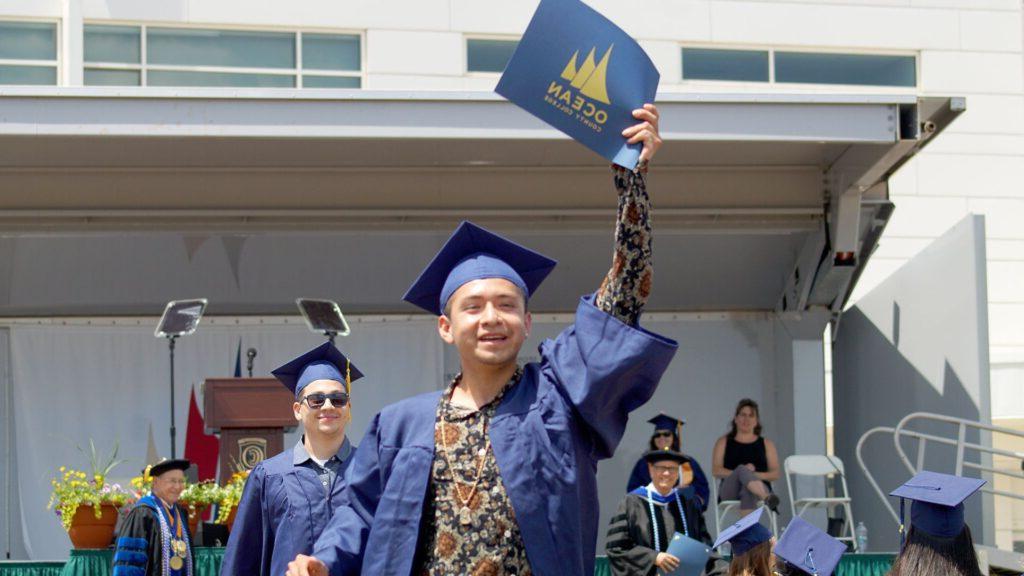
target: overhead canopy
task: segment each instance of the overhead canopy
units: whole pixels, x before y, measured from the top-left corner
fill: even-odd
[[[562,262],[532,304],[536,310],[572,310],[574,300],[565,296],[593,290],[609,265],[615,195],[604,160],[507,102],[487,93],[85,88],[6,88],[0,91],[0,228],[7,233],[0,246],[13,259],[0,267],[0,315],[145,314],[176,296],[209,296],[211,313],[292,313],[295,296],[335,296],[347,311],[411,312],[399,299],[409,282],[457,222],[466,218],[502,232]],[[648,180],[655,206],[656,284],[652,310],[804,310],[813,305],[839,310],[891,213],[886,182],[889,175],[964,109],[963,99],[874,96],[701,94],[659,96],[664,144]],[[225,257],[202,256],[203,238],[220,237]]]

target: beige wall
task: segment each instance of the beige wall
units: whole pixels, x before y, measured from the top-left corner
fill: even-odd
[[[997,546],[1004,549],[1013,549],[1015,541],[1017,551],[1024,551],[1024,500],[996,497],[995,514]],[[1005,434],[995,434],[993,438],[993,446],[998,449],[1013,451],[1024,455],[1024,418],[993,420],[994,425],[1019,430],[1023,436],[1017,437]],[[995,489],[1015,493],[1024,496],[1024,479],[1016,479],[998,475],[994,480]],[[996,456],[993,461],[995,468],[1022,473],[1020,457],[1015,459]]]

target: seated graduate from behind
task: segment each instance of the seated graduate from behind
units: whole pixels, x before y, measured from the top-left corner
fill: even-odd
[[[113,576],[193,576],[192,544],[187,519],[187,511],[177,503],[185,484],[185,472],[191,465],[190,460],[174,459],[160,462],[143,470],[143,477],[152,479],[152,491],[136,503],[126,518],[115,541],[115,549],[113,559]]]
[[[611,521],[606,540],[606,551],[613,576],[653,576],[657,571],[670,572],[678,567],[680,560],[667,552],[670,539],[675,532],[709,544],[711,540],[698,502],[691,496],[676,488],[681,464],[686,461],[686,456],[674,450],[662,449],[645,452],[644,460],[653,481],[630,492],[621,503]]]
[[[773,551],[774,538],[769,530],[759,522],[765,508],[758,508],[721,532],[713,547],[717,548],[726,542],[730,542],[732,555],[728,572],[728,576],[772,576],[772,567],[775,562]]]
[[[985,480],[942,474],[923,470],[889,495],[901,497],[901,527],[903,522],[904,498],[912,500],[910,526],[900,552],[893,564],[888,576],[978,576],[982,574],[975,551],[970,528],[965,522],[964,511],[964,501],[984,485]]]
[[[614,263],[597,292],[579,300],[574,324],[539,347],[540,361],[520,365],[517,358],[532,325],[527,302],[556,263],[544,256],[468,222],[460,226],[404,297],[437,317],[438,336],[458,351],[461,371],[444,390],[412,397],[384,408],[369,424],[349,473],[343,502],[309,556],[301,555],[289,565],[289,576],[324,575],[410,576],[459,574],[573,576],[593,575],[599,512],[596,472],[598,461],[612,456],[623,434],[629,413],[649,400],[676,350],[676,343],[640,328],[639,319],[650,292],[652,275],[650,211],[643,170],[659,144],[656,107],[648,104],[633,114],[641,123],[624,131],[630,142],[645,142],[639,170],[617,170],[613,175],[618,194]]]
[[[221,576],[271,575],[282,576],[287,570],[287,564],[299,554],[309,554],[339,503],[345,482],[345,474],[355,450],[346,436],[346,428],[351,419],[350,384],[363,376],[335,346],[328,342],[298,357],[272,372],[296,396],[292,411],[302,427],[303,435],[295,446],[258,464],[247,480],[222,564]]]
[[[682,453],[681,446],[681,433],[685,420],[662,414],[647,421],[654,425],[655,430],[650,439],[649,450],[669,449]],[[694,457],[683,454],[685,459],[680,465],[681,472],[679,479],[680,488],[687,488],[689,493],[695,494],[700,505],[702,511],[706,510],[709,498],[709,486],[705,473]],[[651,482],[651,477],[648,470],[648,463],[645,457],[641,457],[634,466],[627,484],[627,492],[631,492],[637,488],[645,486]]]
[[[835,570],[847,548],[845,544],[799,517],[795,517],[790,523],[776,545],[774,551],[776,558],[774,572],[776,576],[831,576]]]

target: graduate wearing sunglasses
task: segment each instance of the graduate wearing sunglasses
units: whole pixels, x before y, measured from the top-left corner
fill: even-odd
[[[221,571],[221,575],[283,575],[288,563],[299,554],[309,554],[337,507],[345,482],[345,474],[355,452],[345,433],[351,418],[350,384],[363,376],[332,343],[325,343],[273,371],[274,376],[295,393],[294,414],[303,431],[302,438],[294,447],[257,465],[247,481],[229,540]]]

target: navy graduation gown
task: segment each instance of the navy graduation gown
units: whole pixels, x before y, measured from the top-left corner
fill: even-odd
[[[706,511],[710,493],[707,479],[702,469],[695,459],[688,456],[687,458],[693,473],[693,480],[690,486],[693,490],[698,499],[701,511]],[[631,492],[637,488],[647,486],[652,480],[650,476],[647,462],[642,458],[635,464],[627,484],[627,492]]]
[[[612,455],[625,429],[628,413],[649,400],[677,348],[676,342],[626,324],[595,307],[588,296],[578,305],[576,323],[540,347],[541,362],[526,364],[521,382],[506,393],[491,422],[490,437],[494,454],[518,521],[532,571],[539,576],[593,575],[599,512],[596,474],[597,462]],[[434,457],[435,415],[442,391],[412,397],[385,408],[372,420],[350,468],[343,503],[316,544],[313,555],[327,564],[333,575],[409,576],[413,569],[423,508]]]
[[[226,576],[270,575],[282,576],[286,573],[288,564],[299,554],[310,554],[318,537],[327,525],[334,511],[340,506],[346,472],[358,450],[353,446],[349,456],[344,462],[330,489],[330,502],[326,497],[324,486],[314,470],[293,464],[293,448],[257,464],[246,483],[227,546],[220,574]]]

